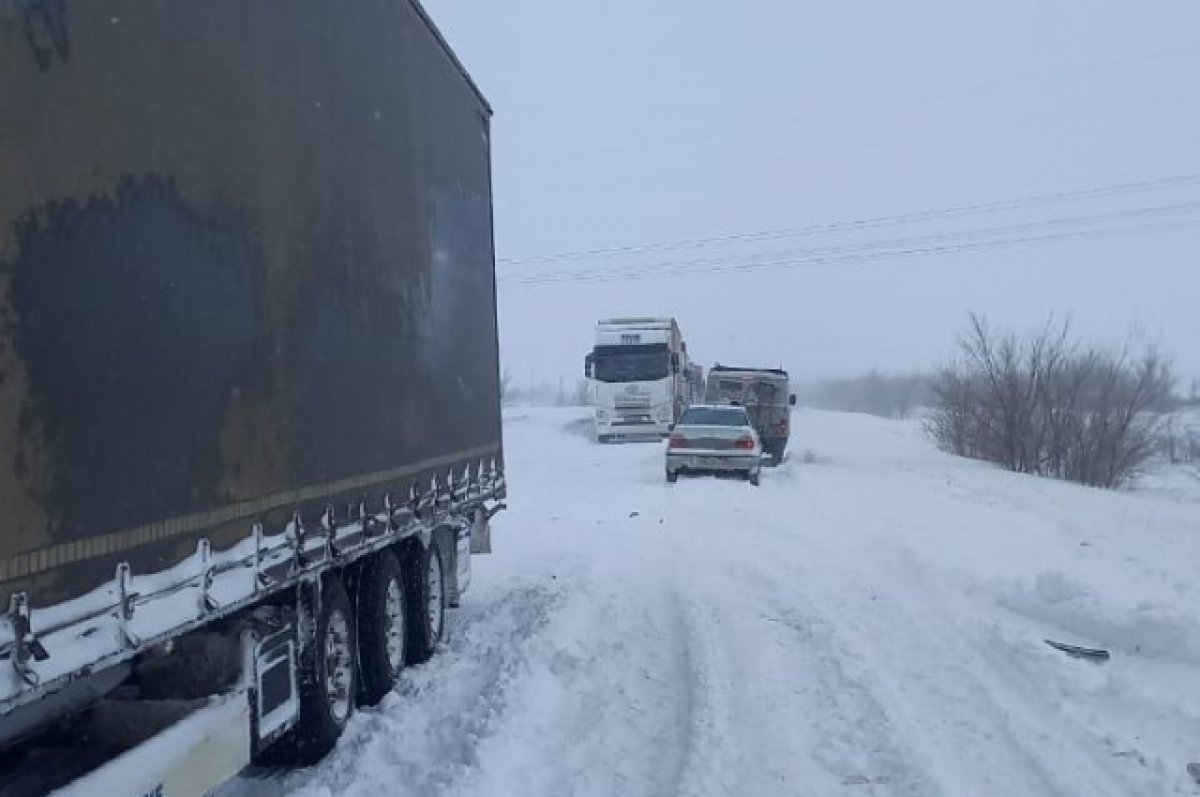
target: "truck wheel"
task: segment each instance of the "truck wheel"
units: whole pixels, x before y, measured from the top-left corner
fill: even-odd
[[[388,549],[375,555],[364,567],[358,594],[359,620],[358,654],[360,679],[359,700],[362,705],[375,705],[394,687],[404,665],[407,642],[406,596],[400,566],[395,555]]]
[[[407,566],[404,578],[408,610],[408,631],[406,660],[410,665],[426,662],[433,654],[441,638],[444,625],[446,605],[444,561],[438,543],[435,538],[428,546],[407,557]]]
[[[597,442],[602,445],[608,444],[612,441],[612,437],[609,435],[597,435]]]
[[[300,712],[291,747],[292,757],[299,765],[315,764],[333,748],[352,716],[355,702],[357,640],[352,606],[340,579],[332,577],[324,581],[321,599],[321,610],[317,619],[314,636],[302,658],[300,677]]]

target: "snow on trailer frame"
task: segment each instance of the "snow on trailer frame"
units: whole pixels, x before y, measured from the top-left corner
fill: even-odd
[[[249,537],[227,551],[215,552],[206,537],[197,542],[197,552],[169,570],[139,576],[125,563],[119,564],[113,581],[80,598],[34,613],[23,593],[13,594],[8,615],[0,619],[0,662],[11,662],[0,682],[0,718],[92,672],[110,668],[179,635],[234,614],[336,566],[343,567],[398,542],[454,524],[455,518],[469,518],[481,511],[490,518],[506,494],[505,480],[492,457],[463,470],[457,478],[451,470],[441,486],[431,482],[428,492],[414,491],[398,506],[389,494],[378,511],[369,511],[365,502],[348,507],[341,517],[329,506],[316,529],[308,530],[299,511],[280,533],[267,535],[261,523],[252,525]],[[467,586],[451,581],[451,594]],[[469,542],[472,530],[456,528]]]
[[[248,610],[313,592],[319,604],[322,581],[400,542],[446,540],[448,558],[473,543],[506,494],[500,420],[491,199],[490,108],[416,0],[364,0],[350,9],[331,0],[299,0],[287,15],[262,0],[100,0],[41,3],[0,0],[0,441],[0,507],[0,750],[44,721],[67,715],[119,684],[141,654],[192,632],[245,620]],[[451,603],[471,575],[456,568],[445,573]]]

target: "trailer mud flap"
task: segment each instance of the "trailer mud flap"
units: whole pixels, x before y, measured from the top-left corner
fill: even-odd
[[[244,692],[238,692],[222,700],[200,709],[96,770],[52,794],[56,797],[204,797],[250,764],[251,724],[249,700]]]
[[[485,510],[480,509],[476,513],[470,531],[470,554],[490,554],[492,550],[490,534],[490,514]]]

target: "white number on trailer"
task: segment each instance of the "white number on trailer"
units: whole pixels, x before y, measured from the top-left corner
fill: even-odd
[[[250,706],[245,692],[237,692],[193,713],[100,768],[54,792],[54,797],[204,797],[236,775],[250,763],[251,727]]]

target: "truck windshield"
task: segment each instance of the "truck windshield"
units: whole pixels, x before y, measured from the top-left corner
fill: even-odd
[[[593,377],[596,381],[615,383],[658,380],[666,378],[670,373],[670,358],[666,344],[647,344],[649,345],[597,346],[593,352]]]

